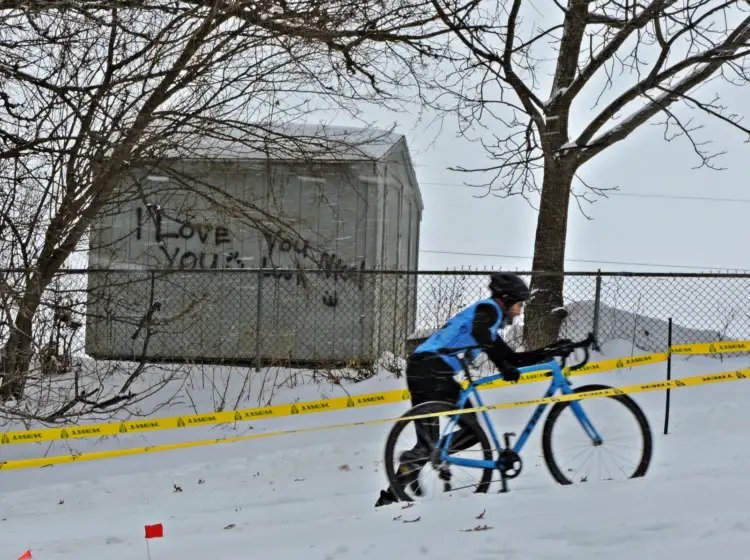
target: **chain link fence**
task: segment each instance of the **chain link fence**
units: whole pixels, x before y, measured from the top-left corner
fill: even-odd
[[[487,295],[488,272],[463,271],[423,272],[300,270],[63,270],[46,290],[34,324],[35,351],[43,368],[63,367],[70,356],[85,354],[95,359],[169,361],[244,365],[257,368],[273,365],[325,368],[351,367],[368,369],[386,362],[396,364],[422,340],[462,308]],[[614,340],[626,340],[634,351],[661,352],[667,348],[667,320],[673,319],[672,344],[750,338],[750,274],[649,274],[592,272],[565,274],[564,302],[567,315],[559,335],[575,339],[594,331],[602,344]],[[0,343],[6,342],[18,304],[23,271],[0,271],[3,279]],[[522,326],[514,324],[504,335],[518,344]],[[519,273],[530,281],[529,273]]]
[[[579,339],[594,331],[601,345],[615,340],[626,341],[630,354],[667,351],[669,336],[668,320],[672,318],[672,345],[725,340],[750,339],[750,274],[698,274],[577,272],[565,274],[563,298],[567,315],[561,324],[560,337]],[[416,331],[412,336],[411,346],[416,345],[454,313],[476,300],[487,296],[488,272],[457,272],[418,274],[418,309]],[[519,323],[505,330],[504,337],[514,346],[522,344],[523,316]],[[519,273],[529,283],[532,279],[531,273]],[[482,371],[490,367],[485,361],[478,369]],[[744,356],[748,353],[732,353],[734,357]]]

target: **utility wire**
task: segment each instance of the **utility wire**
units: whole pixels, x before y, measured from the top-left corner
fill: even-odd
[[[699,201],[716,202],[746,203],[750,203],[750,199],[744,198],[722,198],[684,195],[670,195],[660,194],[638,193],[612,192],[608,192],[603,196],[608,197],[612,196],[640,198],[654,198],[673,199]],[[480,190],[487,190],[488,187],[480,186],[474,186],[456,183],[432,182],[426,181],[424,182],[419,182],[419,185],[439,186]]]
[[[600,264],[660,267],[673,269],[677,268],[681,269],[700,270],[732,270],[738,272],[750,272],[748,269],[736,269],[728,267],[704,267],[684,265],[662,264],[635,262],[615,261],[580,259],[570,259],[566,258],[566,262],[574,262]],[[420,253],[444,254],[448,255],[465,256],[472,256],[496,258],[523,259],[530,259],[534,258],[530,256],[510,255],[496,254],[453,251],[447,251],[420,249]]]

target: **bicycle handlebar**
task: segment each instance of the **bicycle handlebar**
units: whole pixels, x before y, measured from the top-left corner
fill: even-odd
[[[559,341],[553,344],[538,350],[548,353],[550,357],[562,357],[564,366],[567,357],[577,349],[583,349],[585,352],[584,360],[578,364],[569,368],[572,370],[582,369],[588,362],[590,357],[589,347],[599,352],[600,348],[593,333],[589,333],[587,337],[581,341],[575,342],[565,339]],[[437,349],[437,353],[441,355],[447,355],[479,349],[484,349],[488,347],[480,345],[473,345],[471,346],[452,348],[441,348]]]
[[[571,371],[580,369],[587,365],[590,358],[590,348],[600,352],[600,348],[594,335],[591,331],[585,339],[576,343],[565,341],[568,343],[561,346],[565,349],[565,353],[560,355],[563,360],[563,367],[565,367],[566,358],[575,350],[581,348],[584,350],[585,354],[584,359],[579,363],[573,366],[569,366]]]

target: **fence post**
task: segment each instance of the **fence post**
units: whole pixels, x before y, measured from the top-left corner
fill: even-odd
[[[671,381],[671,357],[672,335],[672,319],[671,316],[668,320],[668,346],[667,353],[668,351],[667,366],[667,381]],[[665,415],[664,428],[664,435],[667,435],[668,431],[670,404],[670,389],[666,389]]]
[[[256,340],[255,347],[255,371],[259,373],[261,364],[261,352],[262,348],[261,343],[261,329],[262,307],[262,299],[263,269],[258,267],[257,289],[258,293],[256,307],[256,321],[255,336]]]
[[[599,329],[600,311],[601,289],[601,284],[602,280],[601,275],[601,269],[598,269],[596,278],[595,297],[594,308],[593,327],[592,329],[596,340],[599,341]]]
[[[395,281],[394,283],[393,304],[392,329],[393,333],[391,345],[391,351],[394,355],[398,355],[396,350],[397,346],[397,340],[401,333],[400,330],[400,325],[398,309],[399,309],[398,300],[401,276],[395,273],[392,277],[393,277]]]

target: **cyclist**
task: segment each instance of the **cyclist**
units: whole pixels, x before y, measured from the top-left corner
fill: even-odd
[[[421,344],[407,360],[406,379],[413,407],[423,402],[436,400],[454,403],[458,401],[461,385],[453,378],[462,370],[460,362],[455,355],[439,355],[438,350],[442,348],[455,348],[480,345],[484,348],[466,352],[466,357],[470,364],[483,350],[502,374],[505,381],[517,381],[519,377],[518,367],[543,362],[547,355],[543,349],[529,352],[515,352],[503,341],[498,332],[500,328],[511,324],[514,318],[520,314],[524,303],[530,299],[531,293],[525,282],[516,274],[509,272],[500,272],[491,274],[489,286],[491,297],[476,302],[461,311]],[[439,435],[439,418],[429,418],[416,421],[417,443],[413,449],[404,452],[400,457],[399,477],[414,488],[420,469],[428,461],[429,451],[437,442]],[[452,448],[458,451],[470,448],[478,442],[460,431],[454,435]],[[382,490],[375,507],[398,501],[392,489]],[[464,414],[476,420],[475,413]]]

